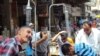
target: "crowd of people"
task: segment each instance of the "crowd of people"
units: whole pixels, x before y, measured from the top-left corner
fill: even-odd
[[[72,37],[68,36],[68,32],[65,30],[63,30],[59,32],[49,39],[49,36],[48,31],[42,31],[38,32],[34,31],[34,25],[35,24],[31,23],[27,26],[20,27],[17,31],[15,36],[11,38],[5,39],[5,41],[3,41],[0,45],[0,56],[18,56],[18,53],[23,50],[22,45],[23,43],[27,43],[27,47],[25,48],[25,52],[26,56],[50,56],[50,45],[49,47],[50,41],[58,43],[59,47],[59,52],[60,56],[64,56],[68,55],[71,56],[75,55],[80,56],[96,56],[100,55],[99,53],[100,53],[99,49],[100,49],[99,45],[100,46],[99,42],[100,44],[100,39],[99,34],[100,36],[100,30],[98,30],[97,26],[96,28],[96,23],[94,19],[92,22],[86,21],[85,20],[82,24],[82,28],[78,31],[77,32],[77,33],[74,39]],[[70,41],[69,39],[70,37]]]

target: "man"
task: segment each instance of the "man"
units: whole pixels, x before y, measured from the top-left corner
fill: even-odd
[[[18,54],[22,49],[21,45],[24,43],[28,42],[28,39],[31,38],[32,34],[32,31],[30,27],[25,26],[23,27],[22,27],[19,29],[17,34],[15,34],[17,35],[12,38],[10,38],[6,40],[3,42],[2,43],[0,46],[0,56],[18,56]]]
[[[66,56],[71,56],[75,55],[80,56],[97,56],[93,49],[88,45],[87,45],[84,43],[75,44],[74,46],[69,43],[67,43],[63,45],[62,44],[61,49],[62,53]]]
[[[67,36],[68,38],[67,34],[68,35],[66,31],[61,31],[58,33],[53,37],[52,38],[51,40],[54,42],[54,41],[58,41],[57,42],[59,46],[59,54],[60,56],[64,56],[61,51],[61,45],[64,45],[62,44],[67,43]]]
[[[48,56],[49,46],[48,37],[48,33],[43,31],[39,32],[35,32],[34,29],[34,25],[35,24],[31,23],[30,22],[29,27],[32,28],[32,32],[34,33],[32,36],[32,44],[33,50],[33,55],[38,56]],[[31,50],[29,47],[28,48],[29,50]],[[29,52],[30,53],[32,52],[29,51]],[[29,54],[27,55],[28,56],[29,56]],[[28,53],[27,51],[26,53]],[[32,55],[31,53],[30,56],[31,55]]]
[[[86,20],[83,24],[83,28],[79,31],[75,39],[75,43],[77,44],[78,43],[84,43],[90,46],[95,50],[93,51],[97,51],[95,52],[99,54],[98,51],[99,53],[99,45],[100,39],[99,41],[100,35],[100,31],[96,28],[92,28],[91,24],[87,21]]]
[[[49,48],[49,44],[48,40],[49,42],[48,37],[48,33],[46,32],[38,32],[38,34],[37,32],[35,36],[35,33],[32,37],[32,40],[33,48],[36,49],[37,56],[48,56],[49,52],[48,54]],[[41,40],[41,41],[40,42],[40,40]]]

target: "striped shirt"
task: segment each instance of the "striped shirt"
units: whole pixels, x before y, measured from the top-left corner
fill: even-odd
[[[83,43],[79,43],[81,44],[75,44],[75,53],[79,56],[97,56],[93,49],[89,46]]]

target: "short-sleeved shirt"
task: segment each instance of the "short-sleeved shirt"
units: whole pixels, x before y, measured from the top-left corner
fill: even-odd
[[[44,56],[48,56],[47,55],[48,50],[47,52],[48,49],[47,48],[49,44],[48,39],[46,40],[38,46],[36,47],[36,51],[42,55],[42,52]],[[40,34],[40,32],[34,32],[33,36],[32,37],[32,44],[35,44],[35,42],[41,39]]]
[[[97,56],[93,49],[88,45],[87,45],[84,43],[78,43],[80,44],[75,44],[75,53],[79,56]]]
[[[18,56],[19,51],[22,49],[22,48],[19,41],[15,38],[9,38],[7,39],[3,42],[0,44],[0,56]]]

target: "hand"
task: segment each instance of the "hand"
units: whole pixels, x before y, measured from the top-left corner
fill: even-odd
[[[48,34],[46,32],[42,32],[42,38],[46,40],[48,38]]]

